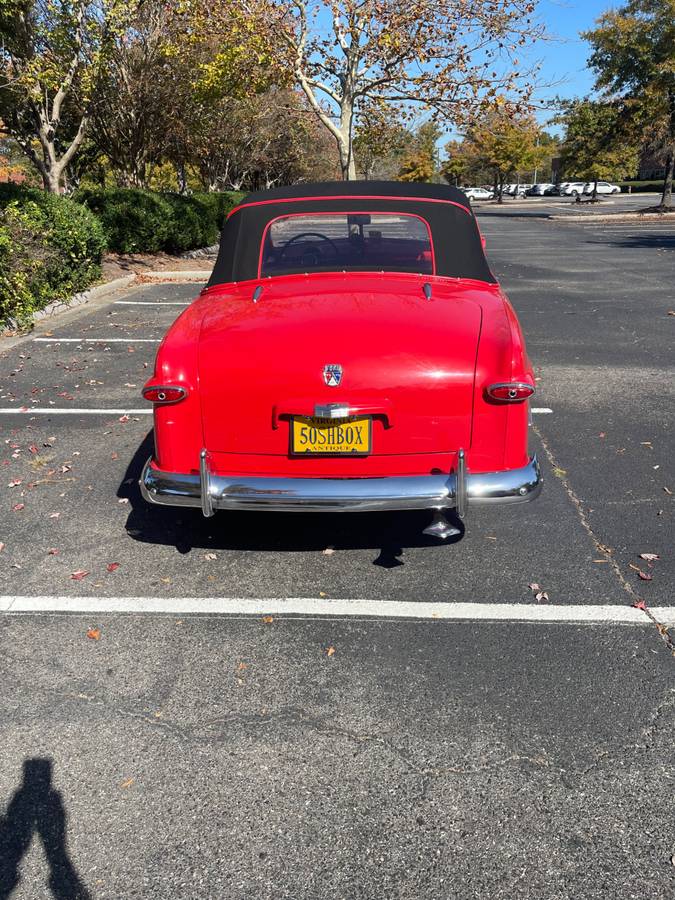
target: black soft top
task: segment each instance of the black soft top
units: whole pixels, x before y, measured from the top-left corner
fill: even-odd
[[[495,279],[487,264],[477,224],[468,199],[459,189],[448,185],[378,181],[343,181],[302,184],[248,194],[231,212],[223,228],[218,257],[207,287],[238,281],[257,279],[261,244],[268,224],[273,220],[289,213],[353,212],[357,211],[411,213],[426,219],[431,229],[436,269],[435,274],[439,276],[474,279],[494,283]]]

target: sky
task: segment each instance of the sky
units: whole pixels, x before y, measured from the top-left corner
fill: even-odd
[[[592,28],[597,18],[614,5],[610,0],[540,0],[538,7],[538,17],[555,40],[537,46],[532,49],[532,57],[543,61],[540,80],[547,83],[561,82],[545,91],[546,94],[568,98],[585,95],[592,91],[594,78],[592,72],[586,67],[590,49],[588,43],[579,37],[579,32]]]

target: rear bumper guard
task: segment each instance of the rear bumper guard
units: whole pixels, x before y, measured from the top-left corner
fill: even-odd
[[[215,475],[209,471],[208,451],[203,450],[200,456],[200,476],[165,472],[152,467],[149,459],[141,474],[140,487],[144,499],[153,504],[201,508],[205,516],[211,516],[217,510],[261,510],[292,512],[368,512],[375,511],[455,508],[459,516],[463,518],[469,504],[515,503],[533,500],[541,491],[542,477],[536,455],[522,468],[486,473],[467,473],[463,451],[459,451],[457,471],[449,475],[434,475],[327,479],[321,478],[282,478],[253,476],[233,477]]]

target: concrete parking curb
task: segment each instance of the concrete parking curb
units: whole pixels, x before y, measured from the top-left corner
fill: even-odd
[[[140,280],[149,279],[156,281],[207,281],[211,274],[209,270],[161,270],[139,273]]]
[[[52,316],[62,311],[76,307],[88,302],[129,286],[136,280],[136,274],[130,274],[96,286],[73,295],[67,299],[54,301],[42,309],[35,312],[32,319],[33,323]],[[18,329],[19,323],[15,320],[9,318],[8,322],[11,328]]]

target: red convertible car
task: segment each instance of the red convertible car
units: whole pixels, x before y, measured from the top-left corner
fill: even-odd
[[[450,186],[377,182],[343,182],[296,186],[252,194],[231,212],[224,227],[218,258],[207,287],[172,325],[159,348],[153,374],[142,393],[154,406],[155,451],[140,477],[143,496],[151,503],[200,507],[206,517],[216,510],[355,511],[427,509],[437,511],[427,532],[443,538],[458,531],[441,514],[450,507],[462,518],[471,504],[527,502],[540,493],[541,477],[536,457],[528,453],[529,400],[536,386],[516,315],[488,266],[478,225],[465,195]]]

